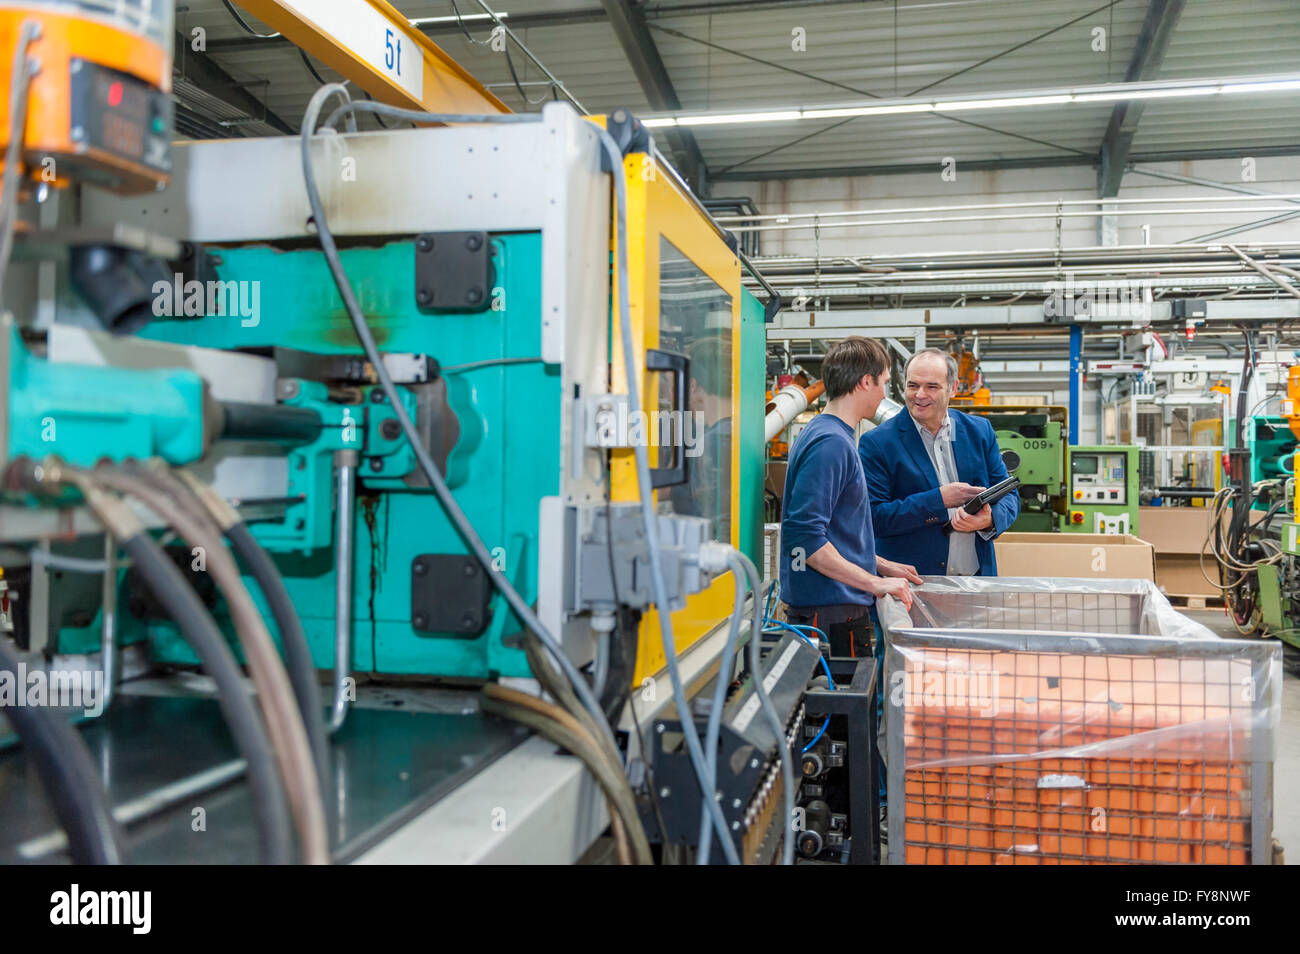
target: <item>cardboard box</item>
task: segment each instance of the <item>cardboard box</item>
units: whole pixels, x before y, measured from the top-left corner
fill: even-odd
[[[1174,554],[1195,555],[1200,553],[1209,532],[1211,509],[1204,507],[1140,507],[1138,519],[1138,530],[1142,538],[1153,545],[1158,559],[1161,554]]]
[[[1219,578],[1215,559],[1209,555],[1205,557],[1203,575],[1199,556],[1194,555],[1156,553],[1156,584],[1168,595],[1216,597],[1223,593],[1206,579],[1207,574],[1212,581]]]
[[[1004,533],[994,542],[999,576],[1032,578],[1135,579],[1155,580],[1154,549],[1150,543],[1132,535],[1079,534],[1073,533]]]
[[[1212,509],[1201,507],[1144,507],[1139,509],[1138,528],[1142,537],[1155,547],[1156,584],[1168,594],[1187,596],[1220,596],[1222,592],[1205,579],[1218,580],[1216,560],[1207,553],[1204,563],[1206,573],[1202,573],[1200,555],[1209,531]],[[1261,514],[1252,516],[1253,521],[1262,518]]]

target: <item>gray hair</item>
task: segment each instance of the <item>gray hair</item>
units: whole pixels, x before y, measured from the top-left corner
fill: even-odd
[[[933,347],[929,347],[917,351],[906,361],[904,368],[904,385],[911,365],[918,357],[926,355],[938,356],[945,361],[947,372],[947,384],[951,387],[956,383],[958,376],[958,364],[954,357],[949,353]]]

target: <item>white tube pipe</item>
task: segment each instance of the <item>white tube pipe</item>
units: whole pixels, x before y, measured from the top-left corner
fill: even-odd
[[[807,388],[792,383],[779,390],[770,402],[774,408],[765,416],[765,442],[771,441],[779,434],[824,391],[824,386],[819,382]]]

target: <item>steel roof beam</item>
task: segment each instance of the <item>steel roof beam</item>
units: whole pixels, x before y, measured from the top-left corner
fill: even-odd
[[[629,0],[601,0],[610,24],[653,110],[658,111],[673,111],[682,109],[680,100],[648,27],[643,9]],[[707,192],[707,166],[694,136],[687,130],[673,128],[666,131],[666,137],[685,178],[697,194],[702,195]]]
[[[186,36],[177,30],[175,34],[174,68],[191,83],[203,91],[255,119],[259,119],[280,132],[289,135],[296,134],[297,130],[283,120],[214,61],[208,53],[193,50]]]
[[[1157,77],[1175,28],[1185,5],[1185,0],[1149,0],[1146,15],[1125,74],[1124,82],[1148,81]],[[1142,99],[1115,103],[1100,150],[1100,162],[1098,170],[1098,197],[1110,197],[1117,195],[1132,144],[1145,104]]]

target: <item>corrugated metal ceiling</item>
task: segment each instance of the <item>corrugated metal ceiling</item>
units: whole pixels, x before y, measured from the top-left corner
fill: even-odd
[[[716,110],[807,105],[906,95],[925,88],[954,94],[1122,81],[1147,11],[1148,0],[809,0],[652,0],[641,7],[683,108]],[[812,122],[693,130],[711,173],[769,175],[831,168],[924,165],[952,155],[959,163],[1095,157],[1110,118],[1108,104],[965,113],[960,122],[931,115],[861,118],[821,133]],[[1300,66],[1300,17],[1295,0],[1188,0],[1159,75],[1163,77],[1223,77],[1294,71]],[[592,113],[622,105],[648,112],[647,98],[597,0],[495,0],[520,38]],[[1299,142],[1300,92],[1218,101],[1150,101],[1145,107],[1133,146],[1133,154],[1285,147]],[[198,25],[207,31],[210,58],[239,83],[267,82],[245,87],[286,123],[296,127],[316,83],[293,46],[248,38],[218,0],[189,0],[177,10],[177,30],[186,36]],[[504,55],[467,41],[452,25],[429,30],[434,40],[514,109],[529,109],[514,87]],[[450,0],[398,0],[408,17],[450,16]],[[525,85],[542,77],[517,49],[511,59]],[[478,20],[465,25],[475,39],[487,39],[490,25]],[[535,101],[547,96],[546,86],[526,86],[524,92]],[[462,14],[480,11],[474,0],[457,0]],[[241,131],[261,135],[268,128],[254,123]],[[1105,49],[1096,50],[1098,27],[1105,31]],[[806,40],[806,50],[792,48],[796,33]],[[192,96],[185,103],[203,112]]]

